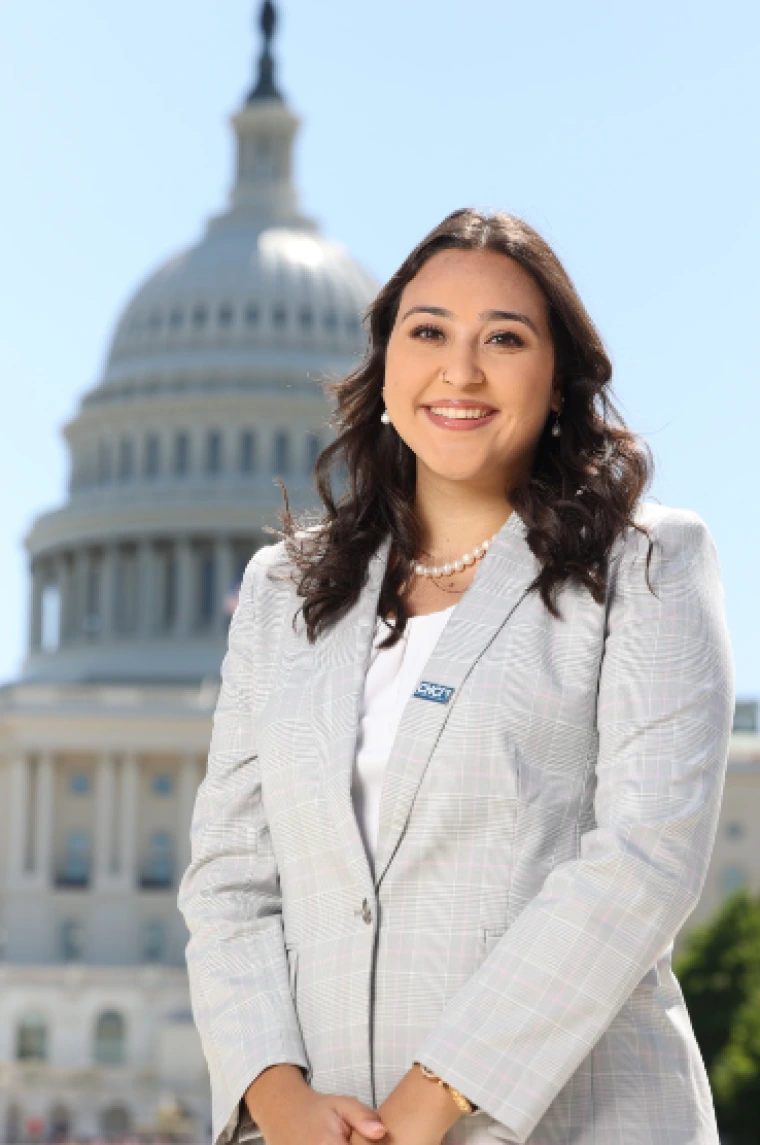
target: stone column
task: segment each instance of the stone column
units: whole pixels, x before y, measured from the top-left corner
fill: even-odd
[[[138,606],[137,631],[142,636],[148,636],[156,630],[156,588],[155,551],[152,542],[148,540],[139,540],[137,548],[138,576],[138,585],[137,598]]]
[[[117,566],[117,546],[113,543],[104,545],[101,583],[100,616],[101,620],[100,629],[101,639],[105,641],[113,639],[115,628],[115,609]]]
[[[214,627],[217,632],[226,633],[229,619],[225,611],[224,604],[226,596],[233,589],[234,567],[234,554],[232,542],[229,538],[217,538],[214,542],[214,557],[216,577],[216,590],[217,600]]]
[[[114,840],[116,802],[115,797],[115,763],[112,753],[105,752],[98,756],[96,778],[95,842],[94,883],[96,889],[101,888],[112,880],[114,875],[115,839]]]
[[[45,585],[47,572],[44,558],[37,557],[31,564],[31,577],[32,583],[29,622],[29,646],[32,651],[41,648],[42,624],[42,596]]]
[[[26,873],[26,860],[28,840],[30,781],[28,756],[24,753],[18,753],[9,760],[9,781],[8,864],[10,880],[16,882],[23,881]]]
[[[190,846],[189,831],[198,788],[203,777],[201,762],[196,756],[189,754],[183,757],[180,772],[179,793],[177,812],[177,875],[180,880],[190,861]]]
[[[91,556],[89,550],[83,548],[75,552],[73,567],[73,638],[79,642],[86,639],[85,620],[87,613],[87,586]]]
[[[139,763],[135,753],[129,752],[124,755],[121,768],[120,819],[119,879],[127,889],[135,889],[138,884],[138,811],[139,789]]]
[[[45,751],[40,754],[37,767],[36,801],[35,814],[35,859],[34,863],[36,880],[44,889],[53,885],[52,850],[54,824],[55,770],[55,762],[51,751]]]
[[[179,636],[186,637],[190,635],[194,627],[195,613],[195,582],[193,562],[193,554],[190,542],[187,538],[179,538],[176,543],[177,595],[177,620],[176,629]]]

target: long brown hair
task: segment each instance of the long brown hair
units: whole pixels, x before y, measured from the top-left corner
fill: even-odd
[[[416,456],[393,428],[380,425],[386,350],[404,288],[428,259],[442,250],[492,250],[513,259],[531,274],[545,295],[563,404],[561,436],[552,436],[548,419],[537,445],[531,474],[523,484],[508,490],[510,503],[527,526],[526,542],[543,567],[529,588],[537,591],[553,616],[560,617],[556,592],[566,580],[585,586],[598,604],[605,602],[609,553],[615,537],[627,526],[649,533],[631,518],[638,500],[651,481],[653,465],[650,447],[628,429],[610,397],[611,364],[596,329],[562,264],[544,239],[523,220],[505,213],[484,214],[468,207],[452,212],[417,245],[369,306],[363,320],[370,336],[363,360],[346,378],[324,383],[325,392],[337,400],[332,421],[338,435],[317,457],[313,476],[324,510],[316,520],[307,514],[293,519],[285,486],[280,482],[286,504],[280,516],[286,553],[292,563],[309,642],[355,604],[366,580],[369,559],[389,531],[396,560],[389,560],[379,599],[379,612],[396,617],[395,628],[382,644],[388,648],[399,639],[408,618],[403,599],[422,540],[414,508]],[[333,482],[344,486],[336,498]]]

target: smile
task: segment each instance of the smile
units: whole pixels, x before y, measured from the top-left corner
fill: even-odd
[[[438,416],[451,419],[475,419],[485,417],[494,412],[493,409],[479,408],[461,408],[444,406],[442,407],[428,407],[430,411]]]
[[[457,431],[471,431],[476,430],[490,423],[499,411],[491,407],[463,406],[465,407],[445,406],[428,406],[424,407],[426,415],[432,423],[442,428]]]

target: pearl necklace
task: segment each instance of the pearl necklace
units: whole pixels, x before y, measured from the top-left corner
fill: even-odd
[[[484,556],[490,545],[496,538],[498,532],[489,539],[484,540],[481,544],[476,546],[471,552],[466,552],[463,556],[452,562],[446,563],[440,566],[427,566],[417,562],[413,562],[413,572],[419,575],[433,577],[447,576],[453,573],[462,571],[465,567],[473,564]]]

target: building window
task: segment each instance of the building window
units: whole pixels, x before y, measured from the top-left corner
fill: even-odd
[[[171,312],[169,321],[172,328],[176,330],[180,329],[183,323],[183,313],[179,310],[176,309]]]
[[[150,478],[154,478],[158,475],[160,467],[160,442],[157,435],[151,433],[146,440],[145,467],[145,475]]]
[[[31,1011],[21,1017],[16,1032],[16,1061],[45,1061],[47,1057],[47,1024],[43,1016],[36,1011]]]
[[[321,444],[319,434],[315,433],[308,433],[306,440],[306,473],[312,474],[318,456],[321,450]]]
[[[174,789],[174,783],[172,775],[168,773],[158,773],[153,778],[152,785],[152,789],[155,794],[162,795],[168,795],[172,793]]]
[[[60,957],[63,962],[81,962],[84,957],[84,929],[81,921],[74,919],[66,919],[61,924],[59,934],[60,948],[59,946]]]
[[[274,439],[273,462],[273,470],[275,474],[280,475],[290,472],[290,442],[288,433],[284,430],[280,430],[275,433]]]
[[[181,432],[176,435],[174,446],[174,472],[178,475],[183,475],[187,473],[189,469],[190,449],[190,442],[189,435],[185,432]]]
[[[69,792],[76,795],[88,794],[90,790],[90,778],[85,772],[74,772],[69,777]]]
[[[132,1125],[129,1111],[123,1105],[109,1106],[102,1114],[101,1123],[101,1134],[108,1141],[118,1141],[132,1135]]]
[[[255,443],[255,436],[253,431],[245,430],[240,434],[240,446],[239,467],[241,472],[246,474],[254,472],[256,468]]]
[[[141,879],[141,885],[145,888],[167,888],[173,885],[173,841],[169,832],[161,830],[152,833],[149,840],[147,859]]]
[[[94,1062],[100,1065],[111,1066],[124,1064],[125,1056],[125,1023],[121,1014],[114,1011],[105,1011],[99,1015],[96,1023],[94,1045]]]
[[[209,474],[216,474],[221,471],[222,463],[222,437],[220,431],[210,431],[207,438],[206,469]]]
[[[739,865],[730,865],[723,870],[721,881],[721,888],[723,896],[728,896],[747,884],[748,880],[745,868]]]
[[[246,322],[248,326],[254,326],[258,325],[260,315],[260,311],[258,305],[250,302],[246,308],[245,315]]]
[[[89,884],[90,870],[90,840],[88,832],[82,829],[70,829],[66,835],[62,865],[58,873],[57,884],[61,886],[76,887],[85,887]]]
[[[205,326],[207,320],[208,314],[206,307],[202,304],[195,307],[192,313],[192,320],[193,324],[198,330]]]
[[[133,441],[128,438],[122,438],[119,445],[118,466],[118,475],[120,480],[128,480],[133,476],[134,470],[134,450]]]
[[[359,333],[361,329],[361,325],[358,316],[354,314],[350,314],[346,316],[345,326],[347,333],[354,335]]]
[[[275,327],[281,328],[285,326],[287,318],[285,307],[281,304],[274,305],[272,312],[272,320]]]
[[[313,324],[313,311],[307,307],[303,307],[299,312],[299,321],[301,328],[305,331],[311,331]]]
[[[149,319],[149,327],[151,331],[156,332],[160,330],[163,322],[162,315],[158,312],[152,312]]]
[[[165,931],[163,923],[158,920],[150,920],[144,923],[142,931],[142,947],[141,954],[143,962],[150,963],[163,962],[165,954]]]
[[[232,323],[233,319],[233,309],[231,305],[227,304],[223,304],[218,311],[218,317],[219,325],[225,328],[229,327]]]
[[[333,332],[337,329],[337,316],[336,312],[332,310],[327,310],[323,316],[323,325],[326,331]]]

